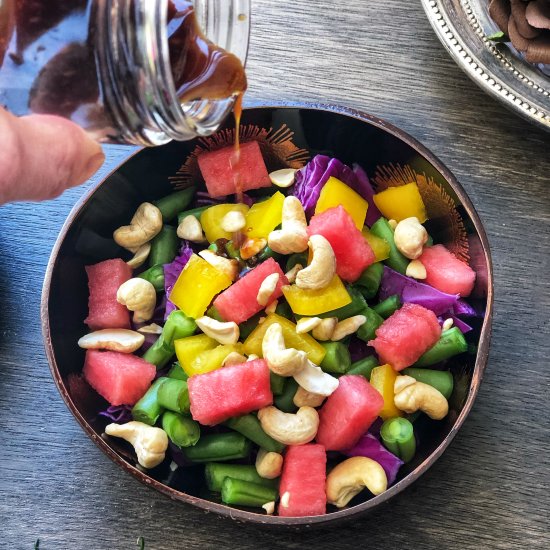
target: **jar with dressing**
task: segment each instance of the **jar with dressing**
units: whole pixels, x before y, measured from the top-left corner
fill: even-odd
[[[250,0],[59,0],[0,0],[0,105],[16,115],[35,113],[59,115],[74,121],[98,141],[153,146],[176,140],[182,141],[214,133],[247,87],[243,66],[247,55],[250,24]]]

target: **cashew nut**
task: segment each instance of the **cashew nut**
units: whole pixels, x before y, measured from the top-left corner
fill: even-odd
[[[275,299],[265,308],[265,313],[268,315],[276,312],[276,309],[278,305],[278,301],[279,300]]]
[[[296,334],[308,333],[316,327],[322,322],[322,319],[318,317],[303,317],[297,321],[296,328]]]
[[[413,260],[419,257],[422,253],[423,247],[428,239],[428,233],[416,217],[409,217],[399,222],[395,228],[394,233],[394,242],[399,251],[406,257]]]
[[[442,325],[442,331],[444,331],[448,330],[453,326],[454,322],[453,318],[451,317],[450,317],[444,321]]]
[[[177,230],[177,236],[182,239],[187,240],[191,242],[197,243],[201,243],[206,241],[200,221],[196,217],[192,215],[187,215],[179,224]]]
[[[132,353],[141,347],[144,341],[144,336],[138,332],[126,329],[103,329],[88,334],[82,337],[78,341],[78,346],[84,349],[103,349],[127,353]]]
[[[263,238],[249,238],[240,246],[240,254],[242,259],[245,260],[249,259],[259,253],[267,244],[267,240]]]
[[[295,181],[295,174],[297,171],[296,169],[288,168],[277,170],[269,173],[269,177],[272,183],[278,187],[283,188],[287,188],[293,185]]]
[[[338,323],[338,319],[335,317],[328,318],[322,319],[321,323],[314,328],[312,332],[312,336],[316,339],[320,341],[326,341],[331,340],[333,334],[336,327]]]
[[[135,253],[133,258],[125,263],[133,269],[140,267],[147,259],[150,253],[151,247],[150,241],[140,246]]]
[[[289,282],[290,283],[294,283],[298,272],[303,269],[303,266],[298,263],[286,273],[285,272],[285,276]]]
[[[363,315],[357,315],[338,322],[335,328],[331,337],[331,341],[337,341],[341,340],[347,336],[356,332],[366,321],[366,317]]]
[[[293,398],[293,403],[298,407],[309,406],[315,408],[320,406],[323,402],[326,396],[310,392],[299,386]]]
[[[210,250],[206,249],[199,252],[198,255],[200,256],[211,265],[220,271],[224,273],[234,282],[237,278],[239,270],[238,261],[235,259],[229,259],[218,255]]]
[[[308,361],[306,352],[292,348],[286,348],[282,328],[279,323],[273,323],[267,329],[263,338],[262,345],[262,354],[267,363],[270,370],[279,375],[287,377],[297,373],[306,367]]]
[[[431,418],[435,420],[443,419],[448,413],[448,403],[445,397],[435,388],[427,384],[420,382],[409,376],[398,376],[395,381],[394,386],[394,403],[397,408],[409,414],[420,410],[425,413]]]
[[[275,511],[275,501],[270,501],[270,502],[263,504],[262,507],[266,512],[267,515],[273,515]]]
[[[313,440],[317,433],[319,422],[319,417],[317,411],[311,407],[301,407],[295,414],[289,413],[285,413],[273,406],[269,406],[258,410],[258,418],[264,431],[274,439],[285,445],[299,445],[307,443]]]
[[[146,322],[152,318],[156,304],[156,291],[151,282],[141,278],[132,278],[121,285],[118,290],[116,298],[119,303],[126,306],[128,310],[135,312],[133,318],[134,323]]]
[[[305,390],[311,393],[326,396],[331,395],[337,388],[339,383],[338,379],[325,372],[319,367],[310,361],[308,359],[306,366],[298,372],[293,375],[296,382]]]
[[[275,479],[281,475],[283,463],[283,456],[276,452],[269,452],[261,448],[259,449],[255,463],[256,470],[259,476],[266,479]]]
[[[207,316],[203,316],[195,320],[197,326],[201,329],[203,333],[219,342],[221,344],[234,344],[238,341],[240,332],[238,325],[234,322],[221,322]]]
[[[222,367],[229,366],[227,365],[241,364],[245,362],[247,362],[247,358],[241,354],[237,352],[230,352],[223,361],[222,363]]]
[[[146,334],[154,334],[159,335],[163,332],[161,331],[163,330],[161,326],[155,323],[151,323],[151,324],[143,326],[137,329],[138,332]]]
[[[272,273],[265,278],[262,282],[258,291],[257,296],[257,300],[258,304],[262,306],[266,306],[277,287],[279,280],[279,273]]]
[[[397,222],[395,219],[390,219],[388,220],[388,224],[394,231],[397,226],[398,223]]]
[[[233,211],[229,211],[223,218],[221,222],[221,228],[225,231],[229,233],[234,233],[239,231],[246,226],[246,219],[243,213],[239,211],[235,210]]]
[[[250,354],[247,359],[246,361],[248,362],[253,361],[259,359],[259,356],[254,354]]]
[[[327,476],[326,483],[326,489],[327,501],[339,508],[345,507],[351,500],[366,487],[374,496],[383,493],[387,488],[387,477],[383,468],[379,463],[369,458],[360,456],[356,456],[345,460],[337,465]]]
[[[130,225],[123,226],[114,231],[113,236],[116,243],[125,248],[134,252],[144,244],[148,242],[158,234],[161,230],[163,225],[162,214],[158,208],[151,203],[145,202],[139,206],[131,220]]]
[[[407,266],[405,275],[419,280],[426,279],[427,275],[427,272],[425,267],[420,260],[411,260]]]
[[[332,248],[328,240],[321,235],[312,235],[308,242],[312,257],[309,265],[305,268],[299,271],[296,277],[296,284],[299,288],[306,289],[322,289],[328,286],[332,280],[336,272],[336,259]]]
[[[287,508],[289,507],[290,499],[290,493],[291,492],[287,491],[281,495],[280,501],[280,505],[285,508]]]
[[[162,429],[150,426],[141,422],[133,421],[121,425],[113,423],[106,426],[105,433],[111,436],[119,437],[127,441],[134,447],[138,460],[139,464],[145,468],[152,468],[158,465],[164,460],[166,451],[168,446],[168,438],[166,434]]]
[[[278,253],[285,254],[297,253],[302,252],[307,249],[308,244],[307,223],[304,210],[300,201],[295,196],[289,196],[284,199],[282,211],[282,224],[281,229],[275,230],[270,233],[268,237],[268,243],[271,249]]]

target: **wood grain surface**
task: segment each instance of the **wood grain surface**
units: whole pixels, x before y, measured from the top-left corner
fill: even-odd
[[[383,117],[419,139],[446,163],[466,188],[485,223],[492,248],[495,270],[496,309],[492,350],[486,376],[473,411],[449,450],[423,478],[376,513],[339,528],[292,533],[240,526],[166,499],[123,473],[85,435],[66,408],[53,383],[43,351],[39,313],[41,285],[50,250],[68,212],[87,187],[71,190],[56,200],[41,204],[15,204],[0,208],[0,549],[31,549],[39,537],[41,550],[127,550],[137,548],[136,539],[143,535],[147,550],[223,548],[262,549],[320,548],[327,549],[384,548],[415,549],[549,549],[550,475],[549,368],[550,312],[550,135],[533,127],[482,93],[457,67],[437,41],[419,3],[394,0],[352,0],[336,4],[332,0],[254,1],[253,31],[249,59],[250,99],[319,101],[353,106]],[[121,162],[130,151],[125,147],[109,147],[107,163],[97,179]]]

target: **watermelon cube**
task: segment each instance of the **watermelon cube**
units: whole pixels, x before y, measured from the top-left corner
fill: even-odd
[[[234,169],[235,153],[233,145],[214,151],[202,153],[198,157],[198,164],[210,196],[215,197],[227,196],[237,192],[236,182],[239,182],[240,192],[269,186],[272,184],[257,140],[240,144],[240,155],[237,170]]]
[[[318,444],[307,444],[298,446],[289,446],[285,453],[283,469],[279,489],[281,500],[278,509],[279,516],[288,517],[297,517],[323,515],[326,511],[326,493],[325,489],[326,479],[326,453],[324,447]]]
[[[429,247],[425,247],[422,254],[419,259],[426,268],[426,283],[443,292],[451,294],[459,294],[462,296],[468,296],[472,291],[474,286],[476,275],[472,268],[452,254],[445,246],[439,244]]]
[[[85,380],[103,397],[112,405],[134,405],[145,393],[149,388],[156,374],[156,367],[139,357],[125,353],[110,351],[87,350],[83,372]]]
[[[337,268],[337,274],[344,280],[350,282],[357,280],[365,268],[376,261],[374,252],[346,210],[341,205],[329,209],[312,217],[308,229],[308,235],[318,234],[322,235],[330,242],[336,258]]]
[[[368,429],[378,416],[384,405],[384,400],[382,396],[362,375],[345,375],[339,378],[339,385],[335,392],[329,396],[319,412],[320,423],[316,438],[316,442],[324,446],[326,450],[341,451],[352,447]]]
[[[266,362],[262,358],[244,363],[227,366],[223,368],[202,374],[191,376],[188,380],[188,386],[192,418],[204,425],[214,425],[235,416],[246,414],[272,404],[273,398],[270,386],[270,372]]]
[[[117,291],[120,286],[132,277],[132,269],[121,259],[116,258],[85,267],[88,278],[89,294],[88,304],[89,312],[84,322],[93,330],[116,328],[130,328],[130,314],[126,307],[118,303],[116,297]]]
[[[238,324],[242,323],[266,307],[261,305],[257,301],[257,295],[261,285],[265,278],[274,273],[279,273],[279,281],[267,305],[282,295],[282,287],[289,284],[288,280],[278,264],[273,258],[269,259],[257,266],[219,295],[214,301],[214,305],[223,319],[227,321],[233,321]]]
[[[441,328],[435,314],[431,311],[418,304],[405,303],[402,307],[385,320],[375,333],[377,337],[367,343],[374,347],[382,363],[390,363],[395,370],[399,371],[415,363],[419,358],[423,354],[437,342],[441,334]]]

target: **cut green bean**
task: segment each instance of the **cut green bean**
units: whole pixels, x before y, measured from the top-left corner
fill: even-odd
[[[256,416],[252,414],[247,414],[241,416],[228,419],[224,424],[228,427],[243,435],[259,446],[267,451],[271,451],[281,453],[285,446],[266,434],[262,428],[260,422]]]
[[[284,387],[285,382],[285,378],[271,371],[270,372],[270,387],[273,394],[277,396],[282,394]]]
[[[366,318],[366,322],[360,326],[356,334],[356,336],[366,342],[375,338],[376,335],[375,332],[383,322],[384,320],[378,313],[371,308],[366,308],[362,313]]]
[[[158,402],[162,407],[171,411],[186,414],[190,412],[190,403],[187,382],[182,380],[167,378],[164,383],[160,385],[157,395]]]
[[[285,272],[288,272],[298,264],[300,264],[305,268],[308,263],[308,253],[296,253],[290,255],[287,260],[285,267]]]
[[[221,316],[219,312],[216,307],[213,305],[207,310],[206,315],[207,316],[221,322],[225,321]]]
[[[452,373],[448,371],[442,371],[420,368],[410,368],[403,369],[402,374],[410,376],[420,382],[430,385],[436,389],[448,400],[452,393],[454,385],[454,381]]]
[[[136,276],[150,282],[154,287],[157,292],[163,292],[165,289],[164,282],[165,284],[164,274],[164,270],[162,265],[154,265],[145,271]]]
[[[262,311],[249,319],[239,324],[239,330],[240,338],[242,341],[246,340],[251,333],[258,327],[260,317],[265,316],[265,313]]]
[[[205,478],[208,489],[214,492],[221,492],[222,486],[224,479],[228,477],[258,484],[270,488],[276,489],[278,485],[278,479],[266,479],[259,476],[254,465],[227,464],[213,462],[205,465]]]
[[[178,237],[176,228],[172,226],[164,225],[160,232],[151,240],[151,249],[148,260],[150,266],[167,264],[173,261],[177,254],[180,241]]]
[[[298,407],[294,404],[293,400],[295,395],[298,388],[298,384],[292,377],[288,377],[285,381],[285,385],[281,394],[275,397],[275,406],[280,410],[287,413],[293,413],[297,411]]]
[[[289,320],[293,320],[294,318],[294,314],[288,303],[285,301],[279,301],[279,302],[276,307],[275,311],[277,315],[281,316]]]
[[[257,257],[258,263],[262,262],[270,258],[274,258],[275,260],[280,259],[281,255],[272,250],[269,246],[265,246],[258,254]]]
[[[260,507],[269,502],[274,502],[277,498],[279,492],[275,489],[266,487],[262,485],[229,477],[226,477],[222,483],[221,497],[223,503],[232,505],[254,507]]]
[[[456,326],[443,332],[439,340],[435,345],[422,355],[414,365],[416,367],[424,367],[436,364],[449,358],[464,352],[468,350],[468,345],[462,333]]]
[[[177,214],[186,208],[193,198],[197,187],[188,187],[188,188],[178,191],[172,193],[154,202],[154,204],[161,212],[164,222],[169,222],[175,218]]]
[[[158,390],[167,378],[161,377],[154,382],[147,391],[132,408],[131,413],[134,420],[153,426],[157,421],[164,410],[158,401]]]
[[[187,316],[182,310],[176,310],[171,312],[167,318],[162,333],[162,338],[172,346],[175,340],[187,337],[193,335],[198,326],[196,324],[193,318]]]
[[[183,369],[178,361],[176,361],[171,368],[167,375],[168,378],[177,379],[187,381],[189,377],[185,371]]]
[[[225,248],[227,253],[230,258],[237,259],[240,263],[242,260],[240,253],[240,249],[235,247],[232,241],[230,240],[225,244]]]
[[[192,446],[198,442],[200,437],[200,427],[197,422],[190,418],[171,411],[167,411],[163,413],[161,423],[163,429],[172,443],[181,448]]]
[[[360,314],[367,306],[365,299],[359,289],[351,285],[347,285],[347,291],[351,298],[351,302],[345,306],[331,311],[320,314],[317,316],[323,318],[332,317],[336,317],[341,320]]]
[[[154,365],[159,369],[160,369],[167,365],[172,358],[175,352],[173,346],[165,342],[161,334],[154,344],[146,351],[142,357],[144,360]]]
[[[432,236],[430,235],[428,235],[428,239],[424,245],[424,247],[429,247],[433,246],[434,242]]]
[[[364,270],[357,281],[353,284],[358,287],[365,299],[372,299],[377,294],[381,281],[383,273],[383,263],[378,262],[371,265]]]
[[[206,205],[208,206],[203,206],[181,212],[178,213],[178,226],[186,217],[190,216],[194,217],[200,221],[201,214],[208,208],[211,206]]]
[[[322,370],[329,373],[343,374],[347,372],[351,366],[351,359],[348,347],[341,342],[320,342],[326,352],[325,356],[320,365]]]
[[[370,376],[372,371],[375,367],[379,366],[377,358],[374,356],[370,356],[359,360],[353,363],[349,369],[346,374],[351,375],[360,375],[364,377],[368,380],[370,380]]]
[[[409,261],[409,260],[400,253],[395,244],[394,237],[394,231],[385,218],[379,218],[372,226],[370,229],[371,233],[387,241],[390,247],[389,258],[385,260],[385,263],[400,273],[405,274]]]
[[[386,319],[392,315],[395,311],[401,307],[401,301],[399,295],[392,295],[387,298],[378,304],[371,307],[377,313],[384,319]]]
[[[188,460],[195,462],[222,462],[230,460],[246,458],[250,454],[251,448],[251,442],[241,434],[234,432],[205,435],[201,437],[195,446],[185,448],[183,452]]]
[[[396,417],[386,420],[382,425],[380,431],[380,436],[385,447],[392,453],[406,463],[412,460],[416,452],[416,442],[412,423],[407,419],[400,417]]]

